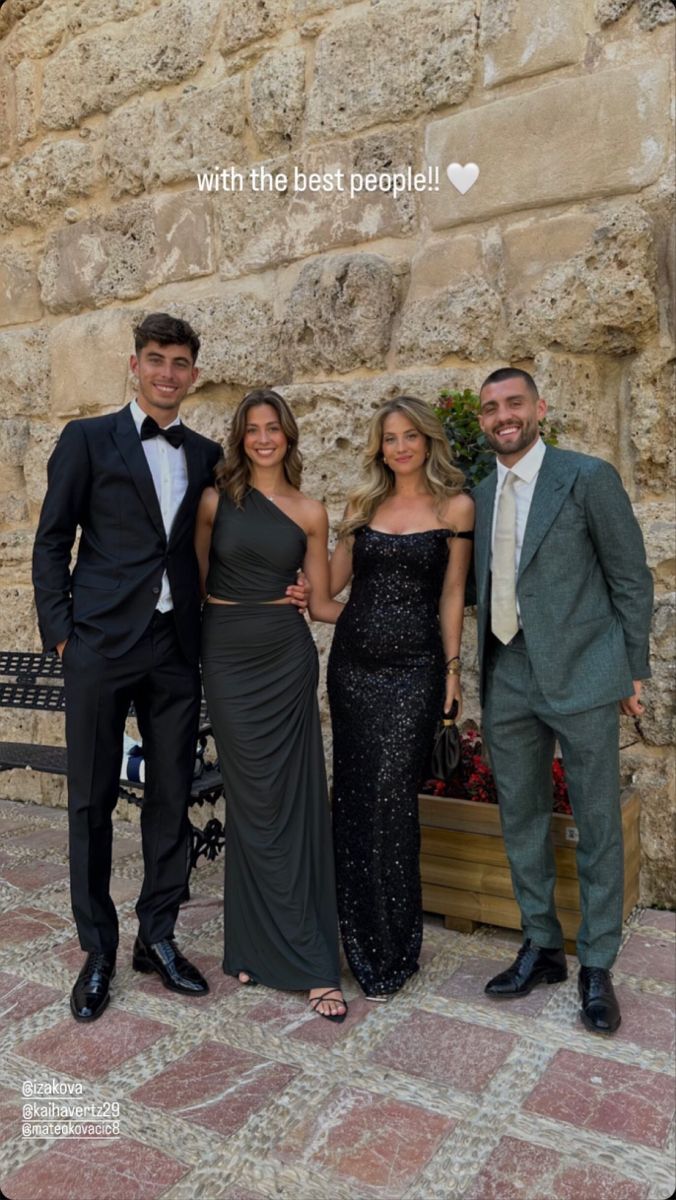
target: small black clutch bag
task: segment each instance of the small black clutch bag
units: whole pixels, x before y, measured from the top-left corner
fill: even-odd
[[[436,727],[430,765],[430,777],[448,784],[458,767],[461,755],[460,738],[455,719],[458,709],[457,701],[453,700],[450,712],[444,712]]]

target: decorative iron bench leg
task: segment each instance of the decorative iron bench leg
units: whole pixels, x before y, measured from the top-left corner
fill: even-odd
[[[191,869],[195,867],[200,856],[209,861],[213,861],[223,850],[225,843],[225,833],[223,824],[219,819],[214,817],[209,820],[203,830],[191,825],[191,840],[192,844],[191,855]]]

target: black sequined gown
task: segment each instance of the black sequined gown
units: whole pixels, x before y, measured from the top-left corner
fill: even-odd
[[[328,686],[334,737],[334,785],[333,820],[339,917],[344,948],[352,971],[366,995],[383,995],[398,990],[417,969],[422,937],[422,918],[419,855],[420,840],[417,795],[429,761],[435,724],[443,704],[446,671],[437,610],[448,557],[448,530],[438,529],[403,535],[388,534],[364,526],[354,533],[353,578],[351,596],[336,626],[328,667]]]

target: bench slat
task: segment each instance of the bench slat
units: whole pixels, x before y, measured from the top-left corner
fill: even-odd
[[[25,676],[58,679],[62,679],[62,665],[57,653],[51,652],[33,653],[21,651],[0,651],[0,676],[20,677]]]
[[[21,769],[21,768],[60,775],[66,775],[67,759],[65,747],[19,743],[1,742],[0,747],[0,770]]]
[[[21,682],[14,684],[0,683],[0,707],[33,711],[54,711],[59,712],[65,710],[65,692],[63,687],[27,682]]]

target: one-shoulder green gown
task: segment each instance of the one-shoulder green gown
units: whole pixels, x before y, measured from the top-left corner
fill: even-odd
[[[226,802],[225,897],[225,948],[223,970],[230,975],[244,970],[263,984],[280,989],[299,990],[339,984],[338,930],[329,805],[317,699],[318,657],[308,626],[295,606],[265,603],[282,598],[304,560],[306,532],[256,489],[248,490],[241,510],[224,494],[220,499],[214,525],[207,589],[210,595],[236,603],[204,605],[202,652],[204,688],[223,775]]]

